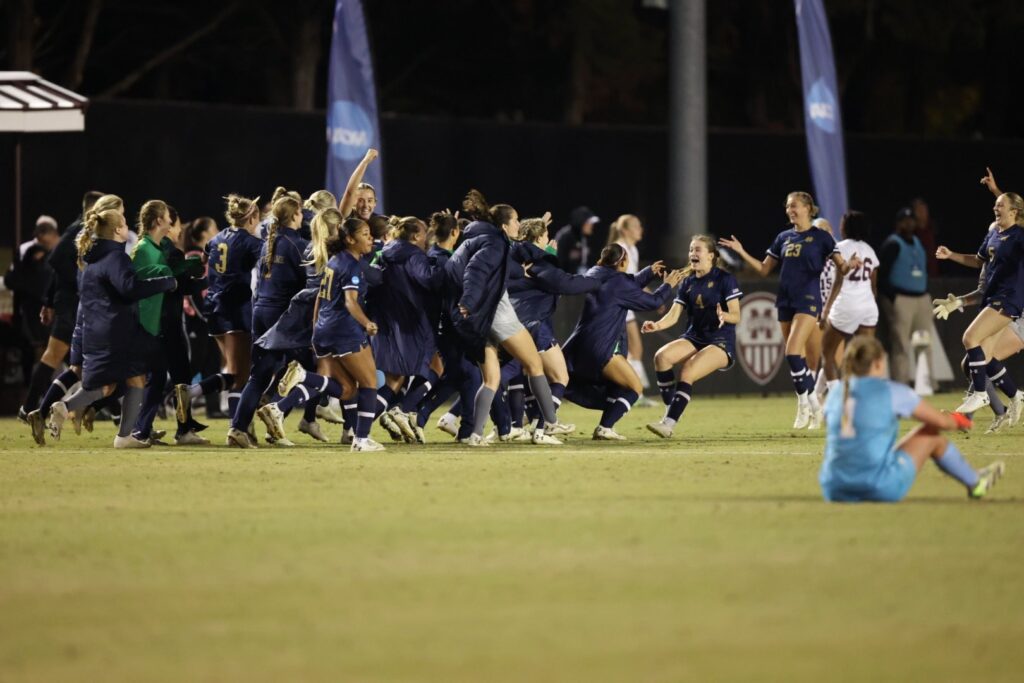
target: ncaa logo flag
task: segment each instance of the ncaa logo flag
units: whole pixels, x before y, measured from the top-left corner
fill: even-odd
[[[795,0],[796,16],[798,29],[804,104],[805,129],[815,197],[824,217],[837,227],[848,206],[841,118],[830,34],[822,0]]]
[[[759,385],[766,385],[771,381],[781,367],[784,355],[785,345],[777,319],[775,306],[776,296],[766,292],[757,292],[744,297],[741,309],[741,318],[736,327],[736,338],[737,352],[741,366],[750,378]]]
[[[340,200],[350,176],[368,148],[380,148],[379,129],[373,71],[368,35],[360,0],[336,0],[330,53],[326,134],[328,147],[326,178],[326,187]],[[377,212],[383,212],[383,196],[381,163],[379,159],[367,168],[363,181],[375,187],[377,198]]]

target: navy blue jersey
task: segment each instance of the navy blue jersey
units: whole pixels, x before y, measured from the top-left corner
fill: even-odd
[[[1005,311],[1013,317],[1018,317],[1024,304],[1024,228],[1016,225],[1004,230],[993,229],[988,232],[977,253],[978,258],[985,262],[985,279],[983,289],[983,305],[990,305],[994,308]]]
[[[303,263],[308,243],[295,229],[279,229],[274,242],[273,259],[268,278],[266,260],[269,243],[265,243],[260,253],[256,296],[253,307],[284,310],[293,296],[303,288],[307,278],[306,269]]]
[[[836,243],[831,234],[816,227],[801,232],[792,228],[781,231],[767,251],[767,254],[780,262],[780,280],[776,306],[802,308],[806,306],[814,306],[813,313],[820,310],[821,300],[820,277],[826,263],[837,250]]]
[[[313,339],[316,346],[325,346],[327,342],[335,343],[339,340],[363,339],[367,336],[364,328],[351,316],[346,307],[346,291],[357,291],[360,305],[364,305],[368,284],[363,274],[361,262],[344,250],[330,259],[323,273],[319,294],[319,308],[318,317],[314,328]]]
[[[575,328],[562,349],[572,374],[590,380],[601,380],[603,369],[615,354],[626,355],[625,326],[627,311],[653,311],[672,299],[672,288],[667,284],[663,284],[652,294],[643,289],[654,277],[652,270],[649,266],[636,275],[630,275],[605,266],[594,266],[587,271],[586,276],[597,280],[601,283],[599,288],[587,294],[582,312]]]
[[[687,313],[689,325],[684,335],[706,340],[725,337],[730,343],[735,341],[735,324],[720,325],[717,312],[718,305],[727,312],[728,301],[742,297],[742,293],[734,276],[714,266],[708,273],[701,277],[694,274],[689,275],[680,284],[675,302],[683,306]]]
[[[245,230],[234,226],[220,232],[207,243],[206,250],[208,261],[208,276],[209,284],[204,304],[207,313],[220,313],[225,312],[251,299],[251,273],[258,260],[263,243]]]
[[[278,319],[254,344],[268,350],[286,350],[310,347],[313,327],[313,317],[314,305],[320,289],[322,278],[322,272],[318,272],[313,261],[312,245],[309,245],[304,255],[306,274],[305,286],[292,299],[287,308]]]

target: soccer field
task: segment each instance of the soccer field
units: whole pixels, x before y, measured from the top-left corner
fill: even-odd
[[[675,440],[661,441],[642,428],[660,409],[636,409],[622,422],[623,444],[589,442],[598,414],[568,407],[563,418],[577,423],[579,435],[562,448],[521,445],[466,450],[431,427],[427,447],[392,446],[383,454],[354,454],[293,435],[299,449],[243,451],[219,447],[114,452],[110,424],[41,449],[32,444],[27,428],[8,419],[0,422],[0,681],[148,680],[517,681],[865,681],[1020,681],[1024,671],[1024,501],[1024,424],[1003,434],[954,436],[975,467],[1002,457],[1008,472],[988,500],[969,502],[960,486],[928,466],[903,504],[843,506],[822,503],[816,479],[823,436],[789,431],[796,405],[792,398],[695,399]],[[220,443],[227,424],[218,420],[207,432]],[[949,409],[959,398],[948,394],[935,402]]]

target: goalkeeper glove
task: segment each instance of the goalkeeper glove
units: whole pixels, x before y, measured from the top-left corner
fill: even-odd
[[[952,294],[948,294],[947,298],[943,299],[933,299],[933,313],[936,318],[942,320],[946,320],[953,311],[963,311],[964,303],[962,299]]]
[[[967,431],[971,429],[973,425],[972,420],[962,413],[956,412],[950,412],[949,414],[955,422],[957,427],[960,431]]]

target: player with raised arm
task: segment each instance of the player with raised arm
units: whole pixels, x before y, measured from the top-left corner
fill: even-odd
[[[1016,319],[1020,317],[1024,306],[1024,210],[1024,198],[1013,192],[999,194],[994,205],[995,228],[988,231],[976,255],[953,252],[945,246],[938,247],[935,256],[941,260],[951,260],[967,267],[980,268],[985,265],[985,280],[980,295],[982,308],[963,335],[963,342],[968,358],[968,368],[971,378],[971,387],[957,411],[971,413],[991,402],[985,390],[986,378],[1001,378],[1000,389],[1012,400],[1010,409],[1019,415],[1018,391],[999,360],[991,359],[983,344],[991,338],[996,338]],[[951,301],[948,296],[944,306],[957,308],[956,297]],[[991,179],[990,190],[995,184],[990,172],[986,178]]]
[[[766,277],[781,263],[778,295],[776,301],[779,321],[786,344],[785,352],[795,390],[798,397],[798,409],[793,429],[809,428],[815,429],[821,426],[822,414],[821,407],[814,393],[814,377],[807,367],[806,356],[807,341],[816,325],[822,307],[820,277],[826,261],[834,260],[839,278],[845,275],[846,265],[831,234],[812,225],[812,221],[819,211],[810,194],[803,192],[791,192],[787,197],[785,208],[791,227],[779,233],[761,261],[750,255],[735,237],[719,239],[719,244],[734,251],[761,276]]]

